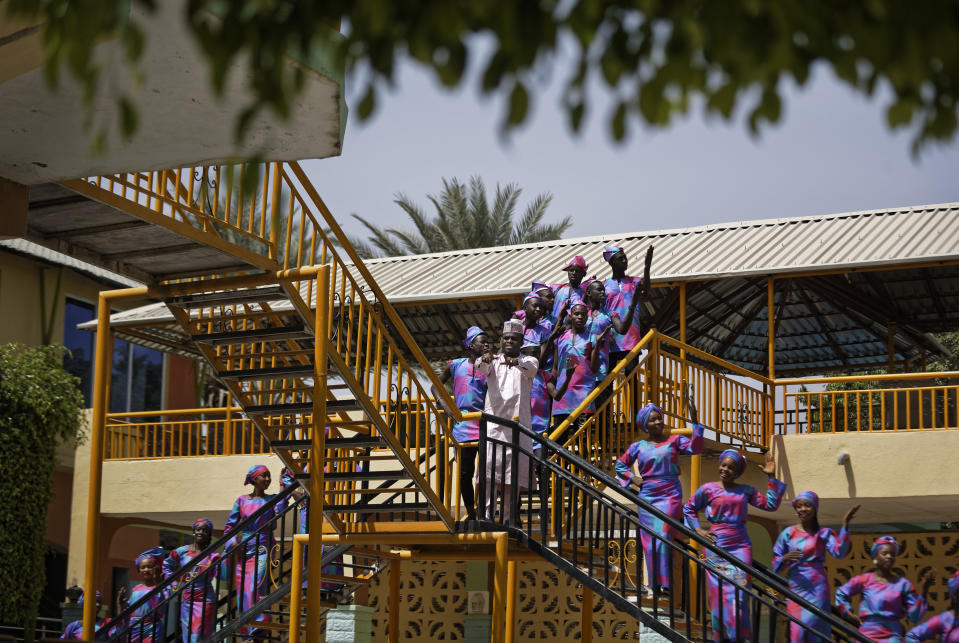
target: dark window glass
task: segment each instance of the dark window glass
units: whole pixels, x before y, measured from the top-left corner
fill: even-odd
[[[95,316],[95,307],[91,304],[68,298],[65,304],[64,338],[63,343],[70,352],[65,356],[64,365],[67,371],[80,379],[79,387],[84,397],[85,403],[88,407],[92,405],[93,358],[95,333],[89,331],[76,329],[78,324],[92,320]]]
[[[138,345],[132,345],[132,355],[133,353],[129,407],[130,411],[160,410],[162,403],[162,387],[163,355],[158,351]]]

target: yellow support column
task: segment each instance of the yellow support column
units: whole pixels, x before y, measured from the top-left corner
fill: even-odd
[[[388,614],[388,643],[398,643],[399,639],[399,633],[400,611],[399,607],[400,597],[400,586],[401,564],[401,560],[397,558],[390,561],[390,567],[389,571],[390,575]]]
[[[506,604],[505,637],[506,643],[513,643],[515,639],[515,611],[517,599],[517,561],[513,560],[509,560],[507,564],[507,581]]]
[[[310,457],[309,499],[310,505],[308,528],[310,534],[320,536],[323,529],[325,442],[327,379],[327,357],[328,337],[326,331],[329,312],[330,267],[326,264],[318,270],[316,278],[316,310],[314,324],[314,366],[312,432],[312,441]],[[307,572],[307,597],[306,630],[308,643],[314,643],[319,640],[319,621],[321,606],[321,544],[314,538],[314,545],[308,553]],[[291,621],[296,621],[301,617],[291,613]],[[297,587],[292,587],[293,593],[301,590]]]
[[[767,278],[767,310],[768,326],[767,330],[768,346],[768,375],[769,379],[775,379],[775,311],[774,302],[775,298],[774,281],[772,278]]]
[[[581,614],[581,639],[583,643],[592,643],[593,602],[593,593],[591,589],[584,587],[583,592]]]
[[[506,590],[508,579],[508,535],[500,532],[495,539],[495,550],[493,596],[492,615],[491,643],[503,643],[505,636],[506,604]]]
[[[289,607],[291,616],[290,621],[288,643],[299,643],[301,628],[300,619],[292,615],[297,615],[301,612],[302,578],[302,568],[303,548],[305,545],[305,541],[294,538],[292,548],[291,590]]]

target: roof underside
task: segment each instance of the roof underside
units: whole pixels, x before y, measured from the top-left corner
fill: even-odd
[[[603,244],[621,245],[636,262],[649,244],[654,244],[653,293],[644,322],[671,336],[679,337],[679,282],[687,282],[687,342],[693,346],[755,371],[767,371],[767,276],[775,275],[776,374],[782,375],[881,368],[887,367],[889,330],[892,326],[896,360],[918,368],[918,358],[944,354],[944,349],[928,333],[959,329],[959,251],[959,203],[798,219],[783,219],[620,236],[574,239],[530,245],[374,260],[366,264],[388,299],[394,303],[416,341],[430,359],[446,359],[458,355],[464,330],[475,323],[496,334],[533,280],[562,281],[562,267],[572,255],[584,255],[591,266],[590,274],[606,278],[610,271],[601,258]],[[178,332],[162,305],[114,315],[116,327],[136,325],[139,335],[154,333],[148,325],[162,325],[167,345]],[[187,343],[182,333],[175,342],[181,350]]]

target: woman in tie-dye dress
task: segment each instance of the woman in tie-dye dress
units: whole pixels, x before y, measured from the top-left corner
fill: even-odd
[[[221,559],[220,553],[212,552],[197,563],[179,584],[188,583],[180,595],[180,625],[183,643],[197,643],[210,637],[214,633],[218,595],[216,578],[220,575]],[[209,546],[212,538],[213,522],[205,517],[195,520],[192,526],[193,543],[172,550],[163,564],[164,578],[176,575],[177,571],[191,562],[205,549]]]
[[[265,595],[269,585],[269,558],[274,542],[272,525],[274,518],[274,513],[282,511],[283,507],[277,504],[274,511],[267,511],[240,533],[236,534],[232,545],[235,558],[234,570],[239,612],[242,613],[249,609],[261,598]],[[268,468],[264,465],[255,465],[249,468],[244,484],[252,485],[253,489],[250,493],[239,496],[235,502],[224,527],[224,534],[231,532],[235,526],[271,501],[276,494],[265,494],[271,483],[271,476]],[[254,619],[258,622],[270,621],[269,616],[262,613]],[[244,626],[240,631],[241,634],[247,634],[250,629]]]
[[[893,571],[899,549],[897,541],[892,536],[881,536],[875,540],[871,549],[875,570],[854,577],[836,591],[835,603],[842,615],[859,627],[859,632],[875,641],[887,643],[902,643],[905,639],[904,628],[901,621],[904,617],[919,623],[928,606],[925,596],[931,583],[935,578],[935,571],[929,570],[920,581],[921,592],[917,592],[909,580]],[[852,597],[861,595],[857,617],[853,612]]]
[[[773,477],[776,462],[768,451],[761,469],[769,478],[766,493],[748,485],[736,483],[736,479],[745,472],[746,458],[736,450],[728,449],[721,453],[719,464],[720,481],[705,483],[692,495],[683,508],[686,524],[730,554],[748,564],[752,564],[752,547],[746,526],[749,505],[768,511],[774,511],[779,507],[786,485]],[[707,573],[712,625],[715,641],[751,641],[749,598],[746,594],[737,590],[730,580],[743,586],[750,581],[745,574],[721,558],[707,551],[706,563],[723,575],[721,593],[719,576],[712,572]],[[703,509],[712,526],[708,529],[701,526],[697,514]]]
[[[109,624],[109,620],[100,618],[99,614],[102,608],[102,594],[98,589],[95,594],[96,605],[95,618],[95,640],[106,640],[108,633],[104,627]],[[60,637],[61,639],[80,640],[86,640],[83,635],[83,626],[82,619],[73,621],[66,626]],[[84,596],[81,594],[78,599],[77,607],[82,608],[84,603]]]
[[[782,531],[773,547],[772,569],[776,572],[786,574],[791,590],[826,613],[830,612],[830,589],[824,565],[827,552],[834,557],[843,558],[848,554],[850,547],[848,526],[860,506],[852,507],[844,516],[842,528],[838,534],[832,529],[821,527],[818,522],[819,496],[811,490],[798,493],[792,504],[799,519],[799,524],[788,527]],[[802,622],[807,628],[793,622],[789,624],[789,643],[823,643],[830,639],[830,628],[825,622],[793,601],[787,601],[788,613]]]
[[[959,571],[956,571],[949,579],[947,584],[950,608],[909,631],[906,637],[906,642],[917,642],[929,640],[939,641],[943,643],[959,643]]]
[[[633,443],[615,463],[615,470],[623,487],[638,483],[640,497],[664,513],[678,520],[682,520],[683,491],[679,476],[679,456],[703,453],[703,427],[698,422],[698,412],[692,398],[687,395],[687,407],[689,416],[693,423],[693,432],[691,438],[679,435],[669,435],[665,424],[662,410],[654,404],[648,404],[638,412],[636,420],[640,429],[648,434],[650,438]],[[670,546],[662,540],[653,538],[651,534],[662,535],[669,540],[673,539],[673,530],[660,519],[641,509],[639,513],[640,524],[646,529],[641,530],[640,535],[646,566],[646,572],[651,584],[668,591],[670,587]],[[638,469],[640,480],[635,476],[632,468],[635,463]]]
[[[129,619],[130,626],[121,640],[131,643],[152,643],[155,637],[162,639],[165,633],[164,621],[157,610],[164,597],[162,593],[158,593],[134,610]],[[119,601],[121,610],[139,601],[154,590],[162,575],[162,564],[167,554],[165,549],[155,546],[136,557],[135,566],[142,582],[138,584],[127,594],[121,590]]]

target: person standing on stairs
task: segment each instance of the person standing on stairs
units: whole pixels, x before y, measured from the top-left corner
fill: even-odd
[[[274,513],[268,511],[263,514],[243,531],[235,536],[230,547],[235,558],[234,573],[239,615],[248,610],[264,596],[269,585],[269,556],[274,543],[273,531]],[[271,473],[265,465],[254,465],[249,468],[244,483],[253,486],[252,491],[237,498],[224,527],[224,534],[231,532],[235,526],[271,501],[276,494],[265,494],[271,483]],[[262,613],[255,617],[255,622],[266,622],[270,620],[268,614]],[[250,631],[247,625],[239,629],[240,635],[257,634],[257,630]],[[276,512],[282,511],[282,507],[276,505]]]
[[[907,618],[916,624],[920,621],[928,607],[926,595],[937,574],[931,569],[918,581],[921,589],[918,593],[909,580],[895,572],[894,567],[900,549],[896,540],[893,536],[881,536],[876,538],[870,552],[875,566],[874,570],[855,576],[837,590],[835,594],[835,605],[843,616],[859,628],[859,632],[874,641],[885,643],[903,643],[905,636],[902,619]],[[853,614],[852,597],[861,595],[857,616]]]
[[[101,618],[99,615],[102,608],[102,594],[98,589],[95,593],[96,606],[95,617],[95,641],[106,640],[110,623],[109,619]],[[71,622],[67,625],[60,637],[61,639],[78,640],[89,640],[83,636],[83,626],[82,619]],[[84,603],[84,597],[81,593],[76,606],[82,608]]]
[[[476,367],[476,361],[489,352],[489,342],[487,333],[478,326],[472,326],[467,331],[463,343],[469,352],[470,356],[450,360],[440,376],[440,380],[444,385],[452,377],[454,402],[462,413],[483,412],[487,392],[487,376]],[[478,448],[475,444],[471,446],[464,446],[459,449],[460,465],[459,483],[461,497],[467,512],[467,520],[476,520],[474,480]],[[479,438],[479,417],[456,422],[452,430],[454,440],[459,443],[475,443]],[[433,397],[441,403],[449,415],[453,414],[452,409],[447,408],[444,399],[433,385],[432,389]]]
[[[633,313],[638,303],[647,300],[649,296],[650,269],[653,251],[653,245],[647,249],[643,278],[627,276],[628,259],[624,250],[617,246],[605,246],[602,257],[609,263],[613,275],[603,282],[606,295],[606,307],[610,314],[616,313],[625,323],[626,328],[617,327],[611,337],[612,346],[609,358],[609,369],[614,368],[641,341],[640,315]],[[631,371],[635,364],[631,364],[626,371]]]
[[[699,455],[704,449],[704,427],[698,423],[698,411],[688,388],[686,399],[687,414],[693,424],[693,436],[669,435],[661,408],[650,402],[637,413],[636,424],[650,437],[632,444],[615,463],[615,471],[623,487],[638,485],[640,497],[657,509],[678,521],[682,521],[683,491],[680,479],[679,455]],[[647,574],[651,585],[659,587],[661,592],[669,592],[672,562],[671,549],[667,542],[674,540],[674,530],[661,519],[639,508],[639,520],[643,528],[640,533]],[[635,463],[640,475],[635,477],[632,468]],[[654,534],[663,538],[654,538]]]
[[[475,367],[489,379],[484,411],[489,414],[508,419],[518,418],[518,422],[524,426],[530,426],[531,410],[531,389],[539,364],[537,358],[521,354],[521,348],[524,341],[522,321],[511,319],[504,323],[501,341],[501,352],[495,355],[490,350],[475,361]],[[513,466],[518,468],[518,485],[521,490],[530,487],[530,463],[528,454],[532,451],[532,439],[524,433],[519,436],[520,453],[513,453],[508,445],[512,443],[513,428],[487,422],[487,436],[496,442],[487,442],[486,469],[482,474],[486,476],[487,484],[486,497],[481,499],[484,507],[483,515],[486,520],[493,520],[497,495],[502,492],[503,500],[501,521],[506,524],[511,523],[514,500],[510,483]]]
[[[947,580],[947,586],[949,602],[949,609],[940,613],[927,621],[909,631],[906,636],[906,642],[919,642],[932,639],[941,641],[941,643],[959,643],[959,571],[957,571]]]
[[[216,579],[225,575],[221,573],[221,555],[217,552],[212,552],[199,561],[189,574],[189,578],[182,579],[180,583],[187,583],[180,596],[180,626],[183,643],[199,643],[213,635],[216,618],[216,607],[218,596]],[[168,578],[176,575],[177,571],[189,563],[211,544],[213,524],[209,518],[197,518],[192,525],[193,543],[173,549],[163,563],[164,578]]]
[[[738,450],[726,449],[719,457],[719,481],[706,483],[696,490],[683,507],[686,525],[731,555],[748,564],[752,564],[752,547],[746,526],[749,504],[769,512],[779,508],[786,485],[773,477],[775,472],[775,461],[770,451],[765,453],[765,464],[758,466],[768,477],[767,491],[763,493],[751,486],[735,482],[746,470],[746,459]],[[730,580],[743,586],[750,581],[745,573],[706,549],[706,563],[713,571],[707,572],[712,628],[716,642],[751,640],[751,621],[748,595],[736,589]],[[711,524],[709,529],[702,527],[698,519],[698,513],[703,510]]]
[[[521,309],[514,312],[513,318],[526,322],[529,308],[528,303],[531,297],[539,297],[542,308],[539,314],[534,316],[538,319],[538,322],[551,329],[556,325],[556,318],[552,313],[555,298],[552,289],[546,284],[542,282],[534,281],[530,292],[524,296],[523,304]]]
[[[568,282],[564,284],[555,284],[551,286],[554,296],[552,314],[558,321],[561,317],[561,312],[568,301],[575,297],[581,300],[585,297],[585,290],[581,284],[587,273],[587,264],[585,258],[577,255],[573,257],[563,269],[568,273]]]
[[[161,547],[153,547],[142,553],[135,559],[135,567],[142,582],[136,585],[127,595],[126,588],[122,588],[117,598],[118,612],[143,598],[153,590],[162,576],[162,566],[168,552]],[[166,632],[162,614],[157,613],[157,609],[164,598],[161,594],[157,594],[136,609],[130,616],[130,626],[123,640],[129,643],[151,643],[156,639],[164,639]]]
[[[838,534],[832,529],[820,527],[818,520],[819,497],[815,492],[805,491],[798,494],[792,503],[799,519],[799,524],[788,527],[782,531],[773,547],[772,570],[778,573],[786,572],[790,590],[804,598],[826,613],[830,613],[830,589],[825,568],[826,552],[836,558],[844,558],[850,550],[849,523],[859,509],[859,505],[852,507],[845,515],[842,528]],[[828,625],[790,599],[787,604],[788,613],[808,627],[789,622],[789,643],[824,643],[830,639],[830,629]]]

